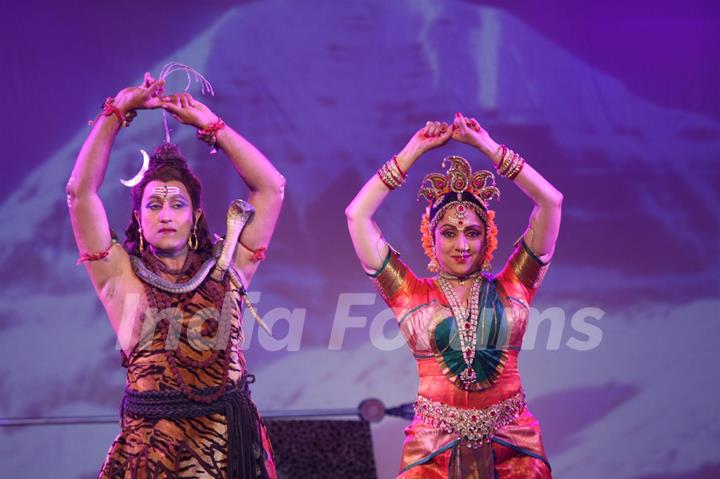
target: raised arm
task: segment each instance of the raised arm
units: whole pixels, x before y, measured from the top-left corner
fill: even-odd
[[[285,179],[267,158],[252,144],[228,125],[216,131],[216,145],[223,150],[250,191],[248,200],[255,209],[255,216],[242,232],[236,252],[235,265],[244,277],[247,288],[259,265],[259,258],[267,247],[273,234],[282,205],[285,185]],[[183,123],[191,125],[199,129],[205,129],[217,124],[218,118],[209,108],[188,94],[180,94],[164,98],[163,107],[172,113],[174,117]]]
[[[160,101],[157,95],[163,86],[163,82],[155,81],[147,74],[142,86],[122,89],[115,97],[111,105],[119,111],[108,116],[100,115],[95,123],[89,135],[83,144],[66,187],[70,217],[76,242],[81,255],[96,255],[107,252],[107,256],[101,261],[84,261],[85,266],[98,294],[102,296],[109,279],[117,273],[120,265],[128,257],[121,248],[111,248],[112,242],[109,226],[104,206],[98,193],[103,181],[113,143],[122,125],[117,115],[125,117],[128,113],[140,109],[160,107]]]
[[[373,219],[374,215],[391,190],[380,178],[377,174],[373,174],[347,207],[345,211],[348,227],[355,251],[366,273],[373,273],[379,270],[388,253],[388,246],[382,235],[381,230]],[[415,133],[408,143],[397,156],[397,165],[402,173],[406,174],[412,165],[426,152],[444,144],[450,139],[452,131],[446,123],[434,122],[429,122],[426,126]]]
[[[533,201],[534,205],[530,218],[528,228],[524,234],[525,242],[532,252],[543,262],[548,262],[553,254],[560,227],[563,195],[529,164],[525,163],[519,174],[514,178],[513,183],[527,196]],[[487,156],[496,167],[501,163],[501,148],[479,124],[474,118],[467,118],[458,113],[453,124],[453,138],[462,142],[476,147]]]

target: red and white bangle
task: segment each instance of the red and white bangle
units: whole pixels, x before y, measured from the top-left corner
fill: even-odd
[[[222,129],[226,126],[222,119],[218,118],[215,122],[202,129],[198,129],[197,133],[197,137],[207,143],[212,147],[211,154],[215,154],[217,151],[217,135],[218,131]]]
[[[380,179],[388,189],[392,190],[400,186],[405,182],[407,175],[400,167],[397,161],[397,155],[394,155],[391,159],[384,164],[378,171],[377,174]]]
[[[516,178],[522,170],[525,164],[525,160],[517,153],[510,149],[505,145],[501,145],[501,158],[499,163],[496,167],[498,174],[512,180]]]
[[[122,111],[118,107],[114,105],[114,97],[108,97],[103,104],[101,108],[101,113],[93,120],[88,121],[88,124],[92,126],[101,115],[108,117],[114,115],[123,127],[128,127],[137,114],[136,110],[132,110],[123,115]]]
[[[402,171],[402,170],[397,160],[397,155],[393,155],[391,159],[393,164],[393,171],[400,174],[403,181],[407,178],[407,173]]]

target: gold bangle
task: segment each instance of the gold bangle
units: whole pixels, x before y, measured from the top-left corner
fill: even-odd
[[[506,147],[504,156],[503,157],[500,168],[499,167],[498,173],[502,176],[506,176],[507,172],[512,166],[512,161],[514,153],[511,149]]]
[[[376,174],[384,185],[390,190],[396,189],[394,185],[387,180],[382,169],[379,169]]]
[[[508,175],[508,179],[513,180],[519,175],[523,168],[526,162],[525,161],[522,157],[519,157],[519,161],[513,173]]]
[[[402,173],[397,166],[391,158],[385,165],[388,172],[398,184],[398,185],[402,185],[404,182],[404,177]]]
[[[400,186],[405,183],[405,178],[401,171],[398,167],[395,161],[391,157],[391,160],[387,161],[380,169],[381,172],[386,181],[386,183],[392,185],[394,189]]]
[[[513,173],[515,170],[518,164],[518,160],[519,156],[517,153],[513,153],[513,157],[508,168],[503,172],[503,176],[507,177],[505,178],[510,178]]]
[[[386,163],[382,166],[378,172],[380,174],[383,181],[391,190],[396,188],[401,185],[394,176],[390,172]]]

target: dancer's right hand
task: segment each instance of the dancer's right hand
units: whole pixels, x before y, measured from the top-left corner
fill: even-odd
[[[160,108],[162,104],[161,97],[165,84],[164,80],[156,80],[147,72],[142,85],[134,87],[129,87],[119,91],[115,96],[114,103],[124,114],[132,110]]]
[[[419,156],[431,150],[447,143],[451,137],[453,131],[447,123],[434,121],[435,122],[428,121],[425,126],[416,132],[403,150],[407,153],[415,156]]]

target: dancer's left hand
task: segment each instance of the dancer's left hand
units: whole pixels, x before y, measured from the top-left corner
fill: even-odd
[[[456,113],[452,127],[453,131],[452,138],[457,141],[480,148],[490,138],[488,133],[479,124],[475,118],[464,117],[460,112]]]
[[[161,108],[161,102],[160,97],[164,90],[165,84],[164,80],[155,80],[150,73],[145,73],[143,84],[139,86],[124,88],[117,93],[114,98],[114,105],[124,113],[135,110],[150,109]]]
[[[207,106],[195,99],[188,93],[179,93],[172,95],[166,96],[162,98],[161,107],[170,113],[175,119],[184,124],[190,125],[200,129],[205,128],[218,120],[218,118]]]
[[[452,138],[460,142],[476,147],[490,159],[496,166],[500,160],[498,156],[499,145],[492,139],[487,131],[483,129],[475,118],[466,117],[458,112],[455,117],[452,128],[453,130]]]

